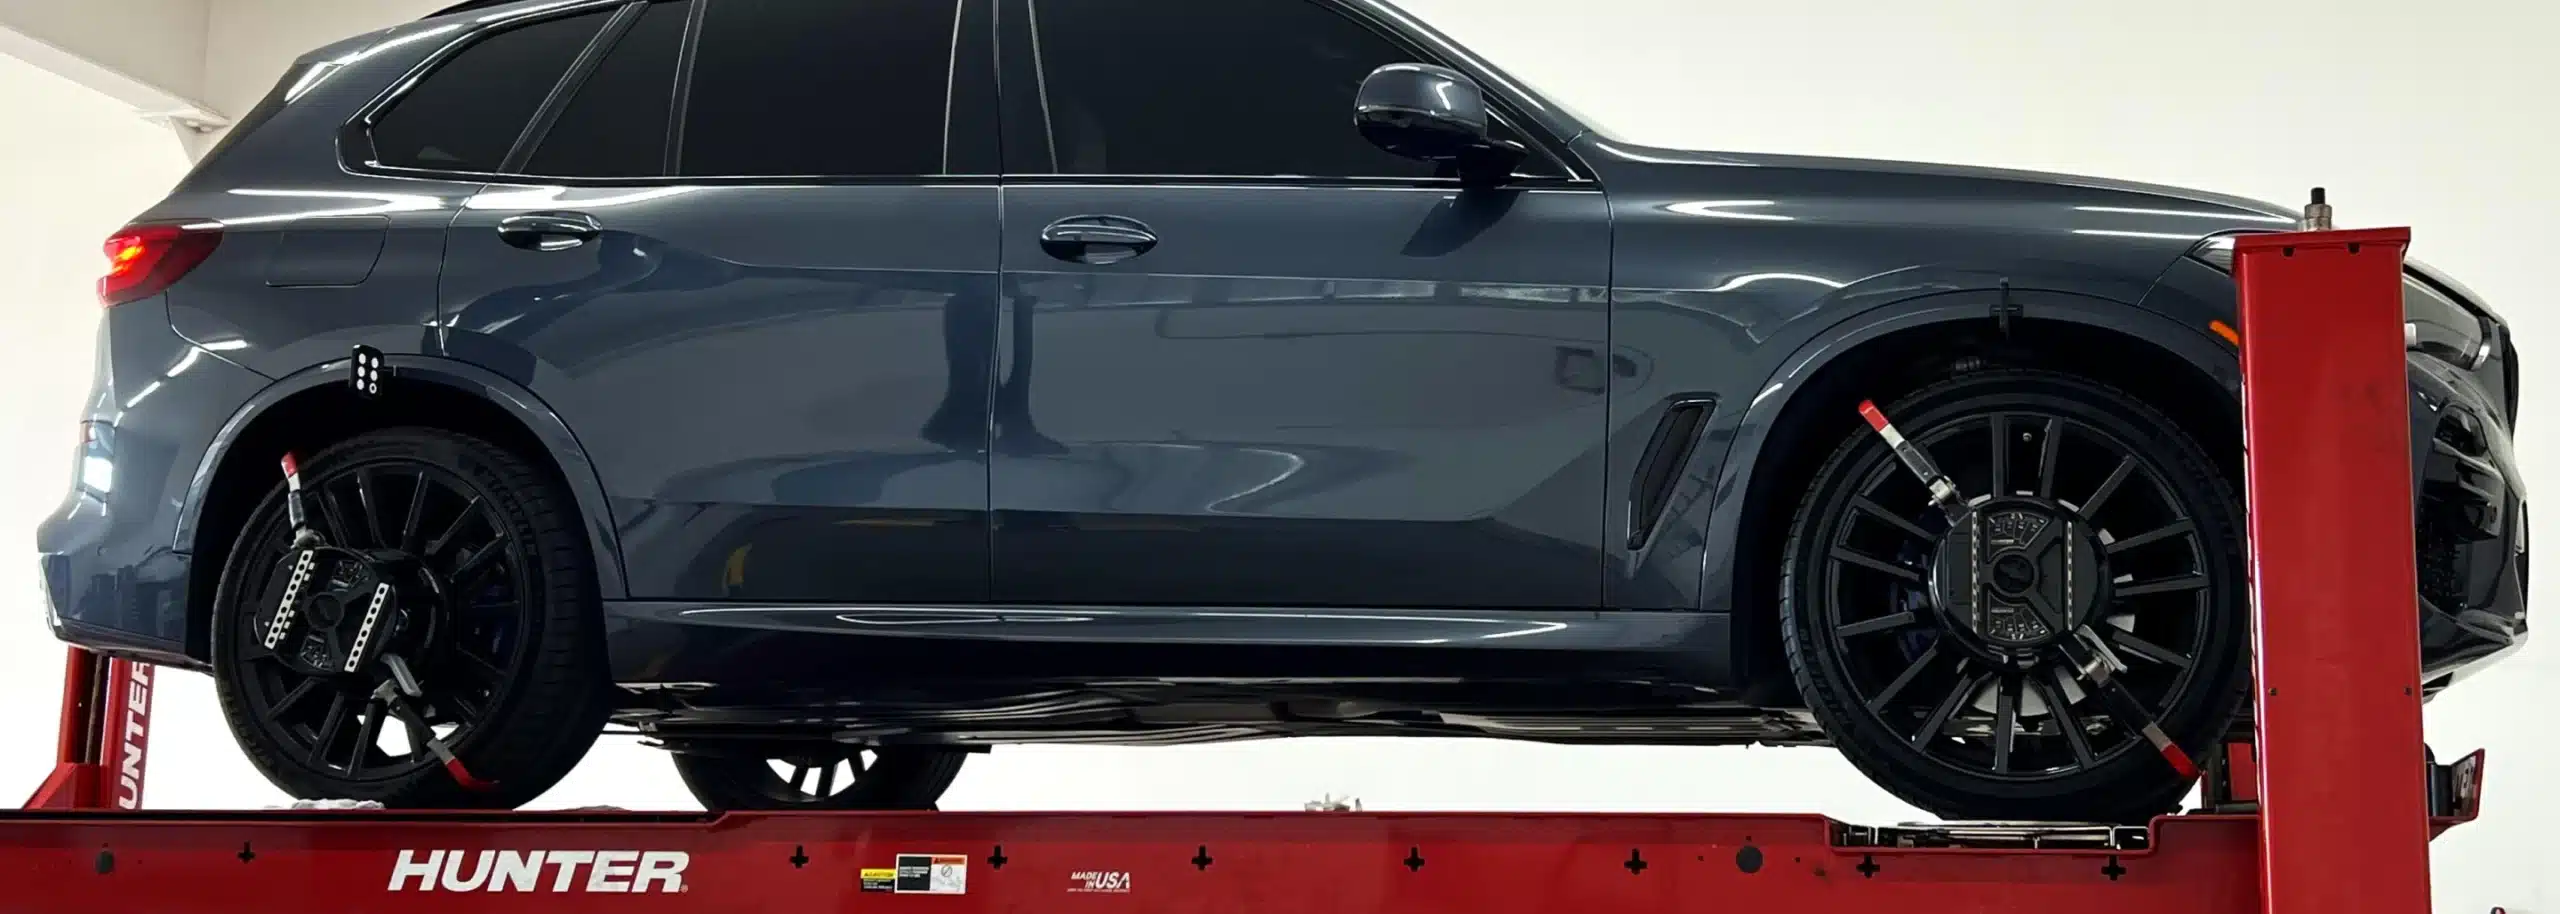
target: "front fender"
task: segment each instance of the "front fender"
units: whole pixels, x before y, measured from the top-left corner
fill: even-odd
[[[1714,506],[1702,520],[1698,585],[1704,607],[1724,606],[1748,614],[1765,608],[1740,604],[1746,536],[1768,536],[1771,532],[1744,530],[1745,522],[1753,514],[1752,487],[1774,432],[1796,417],[1798,397],[1819,374],[1864,345],[1896,333],[1956,322],[1989,322],[2004,293],[1997,289],[1978,289],[1914,297],[1842,316],[1792,351],[1760,385],[1735,422],[1714,482]],[[2163,314],[2108,299],[2065,292],[2009,290],[2005,300],[2019,308],[2016,319],[2068,323],[2108,330],[2157,344],[2237,396],[2240,380],[2235,352],[2207,328],[2185,323]],[[1793,497],[1798,493],[1764,493],[1765,497]],[[1736,643],[1737,661],[1749,644]]]
[[[469,363],[429,356],[392,354],[385,356],[390,384],[437,384],[496,405],[523,426],[539,441],[571,490],[583,520],[595,560],[599,593],[607,601],[628,597],[621,550],[600,479],[584,448],[555,412],[521,384]],[[223,425],[199,462],[176,522],[175,547],[184,552],[193,543],[207,488],[234,443],[267,410],[299,393],[330,384],[346,383],[348,360],[340,359],[305,368],[272,382],[244,405]]]

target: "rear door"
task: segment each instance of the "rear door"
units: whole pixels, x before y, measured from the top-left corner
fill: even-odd
[[[1008,0],[1003,16],[1007,301],[993,420],[994,596],[1006,602],[1269,606],[1593,608],[1600,598],[1609,223],[1604,197],[1548,152],[1535,152],[1512,187],[1466,190],[1434,167],[1371,147],[1353,126],[1353,94],[1375,67],[1429,59],[1347,5],[1301,0]]]
[[[798,602],[968,602],[987,596],[986,407],[999,252],[991,9],[979,0],[658,0],[623,11],[509,155],[505,177],[475,196],[450,231],[441,313],[447,351],[523,379],[578,434],[610,498],[634,598]]]

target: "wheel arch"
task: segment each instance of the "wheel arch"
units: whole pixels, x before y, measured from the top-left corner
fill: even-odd
[[[242,522],[268,487],[238,484],[278,470],[274,462],[287,450],[316,448],[368,430],[405,425],[423,425],[485,436],[517,449],[551,472],[572,494],[594,559],[597,593],[607,601],[628,595],[620,548],[601,481],[586,452],[563,420],[529,390],[495,373],[464,362],[427,356],[390,354],[383,358],[389,371],[380,401],[358,399],[346,383],[349,362],[341,359],[311,366],[275,381],[236,411],[217,433],[195,470],[174,528],[174,549],[192,556],[185,649],[192,658],[208,657],[212,595],[231,544],[224,530]]]
[[[2237,490],[2241,479],[2237,351],[2211,330],[2115,300],[2073,293],[1973,290],[1918,296],[1846,316],[1791,353],[1762,385],[1739,421],[1725,468],[1726,490],[1742,493],[1732,509],[1719,509],[1711,520],[1701,593],[1732,608],[1731,669],[1749,700],[1775,707],[1801,703],[1784,661],[1776,620],[1784,536],[1744,535],[1782,525],[1826,455],[1845,437],[1865,428],[1854,407],[1863,399],[1885,402],[1973,365],[2038,366],[2069,371],[2123,388],[2164,411],[2207,448]],[[2004,297],[2014,308],[2005,324],[1995,314]]]

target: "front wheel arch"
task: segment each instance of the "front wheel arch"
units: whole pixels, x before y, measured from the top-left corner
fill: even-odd
[[[2242,483],[2237,350],[2201,329],[2120,303],[2057,293],[2012,293],[2026,315],[2012,318],[2005,333],[1990,314],[1998,292],[1944,294],[1879,309],[1849,320],[1800,349],[1762,389],[1778,388],[1742,418],[1726,471],[1744,494],[1737,509],[1716,512],[1700,593],[1725,596],[1733,612],[1732,670],[1747,700],[1770,707],[1802,707],[1784,657],[1777,616],[1781,535],[1758,535],[1784,528],[1812,473],[1842,437],[1864,428],[1855,407],[1862,398],[1882,403],[1962,371],[1994,367],[2041,367],[2077,373],[2131,393],[2168,415],[2210,452],[2236,492]]]

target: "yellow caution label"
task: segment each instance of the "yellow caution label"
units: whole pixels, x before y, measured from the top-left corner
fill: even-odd
[[[860,890],[866,892],[891,892],[895,890],[897,872],[896,868],[862,868],[860,872]]]

